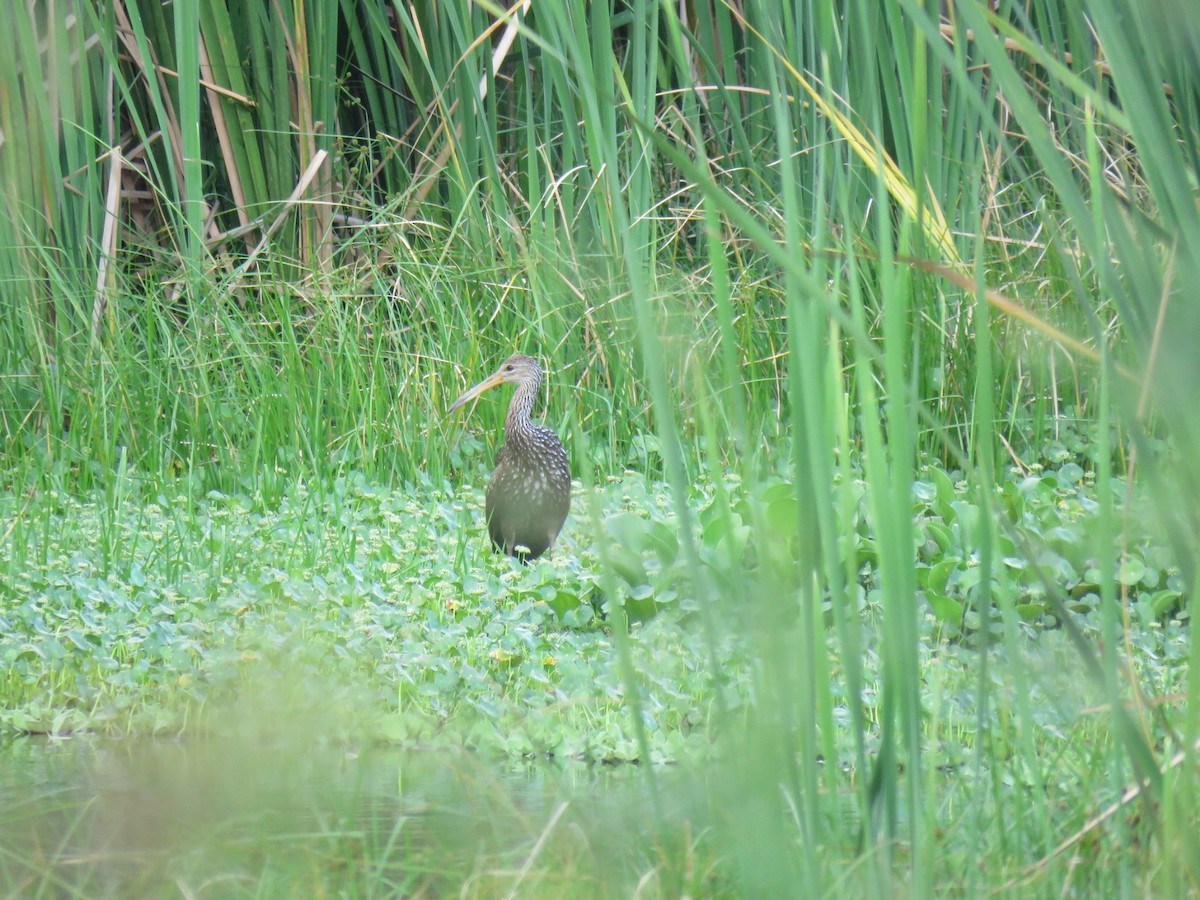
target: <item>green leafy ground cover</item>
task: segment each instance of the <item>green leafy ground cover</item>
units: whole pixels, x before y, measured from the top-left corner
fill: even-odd
[[[631,473],[594,488],[594,502],[580,502],[554,555],[527,568],[489,552],[480,529],[480,492],[433,484],[379,485],[351,475],[323,488],[296,483],[274,507],[247,495],[158,493],[153,502],[106,503],[52,492],[3,497],[3,518],[10,522],[0,561],[6,604],[0,614],[0,658],[4,671],[0,727],[11,733],[146,735],[221,728],[223,709],[264,684],[306,685],[328,710],[326,735],[356,740],[459,743],[502,757],[548,755],[595,760],[631,760],[638,756],[611,633],[613,606],[630,613],[636,668],[645,684],[644,713],[656,762],[703,754],[710,745],[715,673],[736,704],[754,700],[748,658],[757,651],[745,627],[729,627],[713,647],[720,665],[712,670],[677,538],[679,529],[663,486]],[[1045,587],[1021,550],[1036,546],[1039,566],[1069,591],[1072,611],[1085,614],[1098,602],[1094,488],[1077,463],[1067,462],[1036,474],[1013,469],[996,494],[1022,546],[1005,533],[998,538],[1003,561],[986,614],[972,607],[979,566],[972,517],[980,515],[965,486],[940,469],[928,469],[914,488],[924,670],[947,684],[950,721],[971,719],[969,685],[984,617],[997,635],[1009,610],[1030,652],[1055,658],[1063,649]],[[729,483],[735,514],[705,527],[713,490],[698,488],[693,495],[706,570],[719,577],[732,563],[742,584],[718,600],[721,618],[732,623],[775,609],[750,596],[765,577],[769,549],[796,541],[796,504],[785,481],[748,491]],[[1165,548],[1146,537],[1126,547],[1119,570],[1143,665],[1163,668],[1154,680],[1168,693],[1176,687],[1171,666],[1181,655],[1179,576]],[[867,685],[878,677],[878,658],[869,638],[876,607],[875,531],[861,505],[845,528],[860,577],[854,606],[864,625]],[[602,540],[620,578],[616,598],[604,594],[595,541]],[[1048,689],[1049,707],[1081,707],[1098,700],[1079,685],[1070,702]],[[831,665],[839,665],[830,631]]]
[[[750,490],[735,481],[723,485],[735,512],[728,520],[713,517],[714,486],[697,487],[692,496],[705,572],[730,592],[716,601],[726,628],[711,647],[698,626],[694,592],[679,557],[678,527],[664,486],[630,472],[583,493],[556,553],[527,568],[488,550],[478,489],[426,483],[391,486],[350,475],[324,486],[293,483],[276,504],[248,495],[159,490],[151,502],[52,493],[5,493],[0,663],[4,670],[1,723],[6,734],[125,740],[83,767],[88,784],[60,796],[49,819],[42,798],[15,804],[0,826],[17,843],[64,835],[58,850],[3,870],[78,891],[159,890],[167,879],[244,878],[248,893],[296,889],[310,859],[321,859],[324,888],[379,893],[472,883],[477,897],[513,885],[512,870],[543,828],[561,791],[481,774],[495,768],[641,760],[613,635],[617,608],[631,613],[630,642],[653,764],[677,763],[692,775],[659,794],[685,808],[664,831],[627,789],[597,788],[589,776],[568,802],[581,832],[599,838],[585,823],[634,816],[646,839],[618,838],[604,852],[556,838],[542,869],[587,895],[616,897],[652,870],[663,892],[724,893],[722,809],[736,808],[737,763],[721,730],[753,723],[766,687],[755,675],[764,642],[779,638],[802,647],[794,618],[768,631],[747,624],[789,606],[760,596],[775,549],[797,539],[793,493],[780,478]],[[957,838],[980,811],[979,779],[1000,781],[1003,801],[1028,836],[1004,855],[1026,861],[1049,833],[1066,834],[1116,798],[1087,772],[1111,741],[1102,685],[1078,677],[1078,658],[1011,538],[999,538],[1005,554],[986,616],[970,608],[979,549],[970,544],[976,508],[964,482],[930,467],[914,487],[924,736],[944,834],[940,866],[953,873],[969,851]],[[1069,586],[1080,624],[1095,639],[1092,530],[1099,507],[1092,482],[1075,461],[1064,459],[1056,469],[1010,471],[996,494],[1017,535],[1037,536],[1041,563]],[[1121,569],[1132,628],[1125,649],[1143,688],[1168,697],[1183,689],[1187,623],[1172,604],[1178,575],[1159,543],[1147,539],[1128,548]],[[324,805],[297,801],[345,766],[339,755],[377,754],[387,748],[435,750],[428,764],[396,763],[398,783],[428,787],[429,766],[471,785],[431,801],[437,825],[406,825],[414,810],[357,787]],[[860,577],[854,605],[861,633],[868,758],[877,756],[882,678],[874,528],[861,503],[845,529]],[[859,780],[842,662],[832,626],[825,633],[838,732],[801,752],[822,754],[832,783],[850,791]],[[91,782],[117,765],[146,803],[135,813]],[[984,618],[994,638],[987,655],[1018,658],[986,669],[991,703],[982,717],[978,706]],[[606,596],[596,553],[598,540],[610,541],[618,594]],[[1048,822],[1019,800],[1029,790],[1045,792],[1057,816]],[[151,823],[182,811],[188,823],[163,838]],[[183,737],[183,760],[141,740]],[[853,857],[858,824],[842,822],[843,863]],[[129,846],[117,853],[103,828],[113,816]],[[1023,733],[1011,711],[1028,702],[1036,733]],[[1011,764],[1031,741],[1040,771]],[[473,850],[446,836],[465,827],[474,835]],[[445,820],[462,803],[473,811],[457,826]],[[714,714],[719,689],[732,715]],[[722,787],[700,789],[705,768]],[[1137,534],[1137,510],[1119,508]],[[480,816],[511,824],[484,830]]]

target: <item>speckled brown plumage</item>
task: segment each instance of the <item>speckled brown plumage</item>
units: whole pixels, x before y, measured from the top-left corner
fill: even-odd
[[[552,547],[569,512],[571,481],[568,458],[563,445],[553,430],[531,420],[531,412],[541,386],[542,372],[537,362],[528,356],[514,355],[501,365],[497,372],[467,391],[450,406],[449,413],[495,386],[511,382],[515,388],[505,421],[505,442],[497,454],[495,468],[486,493],[485,511],[490,537],[495,547],[524,561],[536,559]]]

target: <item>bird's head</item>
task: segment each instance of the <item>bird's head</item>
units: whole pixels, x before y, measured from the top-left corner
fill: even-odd
[[[530,385],[535,388],[541,383],[542,371],[536,360],[528,356],[517,354],[507,359],[493,374],[465,392],[453,402],[447,410],[447,415],[491,389],[503,384]]]

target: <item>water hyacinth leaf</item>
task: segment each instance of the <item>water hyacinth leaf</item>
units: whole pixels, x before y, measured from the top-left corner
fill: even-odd
[[[1175,612],[1181,603],[1182,595],[1179,591],[1169,590],[1161,590],[1154,593],[1149,600],[1155,618],[1161,618]]]
[[[933,591],[926,591],[924,595],[931,608],[938,619],[944,622],[957,625],[963,623],[964,607],[962,603],[947,596]]]
[[[952,575],[956,572],[961,564],[961,560],[951,559],[946,559],[930,567],[927,578],[927,588],[936,593],[944,593]]]
[[[1084,470],[1077,463],[1071,462],[1060,467],[1057,472],[1059,484],[1075,485],[1081,482],[1084,476]]]
[[[1135,557],[1129,557],[1122,561],[1117,572],[1117,581],[1127,587],[1133,586],[1142,582],[1147,575],[1147,567],[1143,561]]]
[[[955,539],[955,533],[948,525],[943,522],[925,522],[925,530],[935,542],[942,552],[948,552],[952,549],[958,546]]]

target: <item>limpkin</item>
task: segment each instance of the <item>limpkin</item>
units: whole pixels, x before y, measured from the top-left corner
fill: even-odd
[[[568,459],[563,445],[553,430],[531,420],[531,412],[542,382],[542,370],[533,358],[518,354],[505,361],[495,373],[468,390],[452,403],[446,413],[452,412],[492,388],[506,383],[515,385],[504,426],[505,440],[497,455],[494,470],[486,492],[485,513],[491,541],[496,548],[525,562],[538,558],[552,546],[569,512],[571,483]]]

